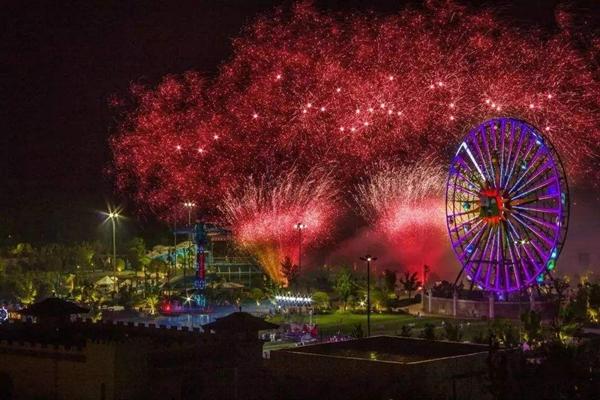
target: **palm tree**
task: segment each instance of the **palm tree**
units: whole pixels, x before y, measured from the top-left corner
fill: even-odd
[[[149,308],[150,308],[150,312],[153,316],[156,312],[156,308],[159,303],[159,296],[156,294],[150,294],[146,297],[145,301],[145,305]]]
[[[16,287],[16,292],[15,294],[20,303],[27,306],[34,303],[37,295],[37,290],[31,277],[27,277],[22,280],[18,281]]]
[[[402,285],[404,290],[408,293],[408,297],[410,300],[412,292],[416,291],[421,285],[421,283],[418,279],[416,271],[411,274],[408,270],[402,275],[404,276],[398,280]]]

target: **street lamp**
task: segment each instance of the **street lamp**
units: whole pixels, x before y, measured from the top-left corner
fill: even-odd
[[[190,242],[191,244],[192,238],[192,230],[191,217],[192,209],[197,205],[193,202],[189,201],[183,203],[184,207],[187,208],[188,214],[188,242]],[[190,246],[188,246],[188,249],[186,253],[185,262],[183,270],[183,280],[185,286],[186,276],[186,270],[190,261]]]
[[[119,213],[116,211],[109,211],[107,215],[109,220],[111,221],[112,229],[112,245],[113,255],[112,260],[114,277],[113,275],[113,281],[115,294],[118,294],[117,274],[116,251],[116,225],[115,221],[120,217]]]
[[[370,287],[370,266],[372,261],[376,261],[378,257],[374,257],[370,255],[365,256],[360,258],[360,260],[365,261],[367,266],[367,337],[370,337],[371,331],[370,317],[371,311]]]
[[[302,246],[302,231],[306,228],[306,224],[302,223],[303,222],[299,222],[294,225],[294,229],[298,230],[299,236],[298,255],[299,259],[298,264],[298,274],[300,273],[301,267]]]

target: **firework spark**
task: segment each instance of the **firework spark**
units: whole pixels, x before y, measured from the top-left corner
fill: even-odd
[[[390,245],[390,252],[409,268],[419,270],[423,263],[436,264],[445,248],[443,239],[445,228],[445,212],[444,189],[445,173],[440,163],[432,160],[423,160],[418,164],[401,166],[385,165],[378,168],[370,178],[357,186],[355,198],[361,213],[374,227]]]
[[[497,115],[518,116],[540,127],[561,153],[571,176],[597,179],[598,147],[600,140],[600,86],[586,54],[578,50],[568,29],[551,33],[511,26],[489,9],[471,9],[448,2],[429,2],[425,9],[407,9],[387,18],[374,15],[337,15],[318,11],[302,2],[290,12],[278,11],[255,22],[234,43],[234,55],[212,82],[206,82],[194,73],[166,77],[156,88],[134,87],[133,105],[112,144],[115,159],[114,170],[118,186],[133,195],[141,205],[164,217],[173,214],[172,207],[193,199],[203,215],[215,214],[226,193],[240,189],[250,175],[277,175],[296,165],[300,171],[316,166],[333,170],[341,189],[348,192],[365,174],[363,166],[386,162],[406,163],[427,155],[449,160],[449,151],[469,127]],[[557,14],[563,21],[566,10]]]
[[[443,230],[445,226],[444,200],[445,172],[438,163],[427,160],[420,164],[397,167],[393,166],[383,166],[367,181],[358,185],[355,198],[364,217],[371,221],[389,236],[404,235],[409,232],[416,233],[431,229]]]
[[[298,233],[294,226],[298,223],[303,223],[306,227],[303,232],[302,245],[304,250],[326,238],[331,231],[331,225],[337,210],[337,191],[331,176],[315,171],[310,171],[305,179],[293,170],[272,181],[266,177],[256,180],[250,179],[241,193],[230,193],[223,202],[222,211],[226,219],[234,228],[234,235],[240,245],[256,256],[270,277],[279,282],[285,281],[280,271],[280,265],[286,255],[296,261],[298,254]]]

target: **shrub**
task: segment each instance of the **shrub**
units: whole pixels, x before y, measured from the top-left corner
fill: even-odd
[[[402,324],[401,329],[399,336],[406,337],[411,337],[412,333],[412,327],[408,325],[403,325]]]
[[[434,325],[430,323],[426,323],[423,330],[421,333],[420,337],[424,339],[431,340],[435,340],[435,325]]]
[[[449,322],[446,322],[444,326],[444,332],[445,338],[451,341],[461,341],[463,336],[463,332],[461,326],[458,324],[453,324]]]

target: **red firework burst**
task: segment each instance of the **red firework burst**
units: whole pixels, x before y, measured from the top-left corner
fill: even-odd
[[[308,177],[302,177],[294,170],[273,180],[266,177],[256,180],[250,179],[239,193],[230,193],[225,199],[221,209],[227,221],[233,228],[234,235],[239,243],[258,258],[266,273],[273,279],[283,283],[283,277],[280,271],[280,265],[286,255],[297,261],[299,241],[296,226],[299,222],[304,226],[302,242],[303,248],[309,248],[326,237],[330,232],[331,223],[337,211],[337,191],[332,178],[317,171],[308,172]]]
[[[560,151],[572,176],[592,176],[600,139],[600,88],[590,64],[571,42],[573,36],[565,31],[551,34],[511,27],[490,10],[470,9],[447,2],[420,10],[407,9],[389,17],[324,14],[305,4],[296,5],[291,13],[277,12],[254,23],[241,38],[234,41],[234,57],[223,66],[218,77],[208,84],[193,73],[166,78],[154,89],[134,87],[135,109],[129,113],[112,143],[118,187],[131,192],[141,204],[164,217],[179,203],[193,198],[205,214],[214,213],[228,192],[238,190],[250,175],[274,176],[295,166],[299,172],[317,166],[333,171],[341,189],[347,190],[366,174],[364,166],[382,162],[402,164],[427,154],[446,159],[448,150],[469,127],[497,115],[518,116],[539,126]]]

